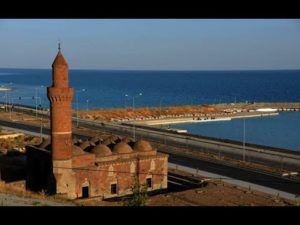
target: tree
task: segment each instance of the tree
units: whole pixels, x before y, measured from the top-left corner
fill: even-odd
[[[142,185],[141,186],[136,178],[135,180],[135,184],[131,187],[133,195],[124,199],[124,202],[126,206],[144,206],[146,205],[147,195],[147,188],[146,184]]]

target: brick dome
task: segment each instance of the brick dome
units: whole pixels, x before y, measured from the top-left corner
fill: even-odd
[[[122,154],[129,153],[133,152],[132,148],[127,144],[123,142],[120,142],[114,146],[113,151],[115,153],[120,153]]]
[[[101,157],[108,156],[112,155],[112,153],[110,149],[110,148],[103,144],[99,144],[93,148],[91,152],[95,154],[97,158],[98,157]]]
[[[90,142],[89,141],[85,141],[78,146],[83,150],[84,150],[90,146]]]
[[[112,138],[108,137],[110,138],[105,139],[102,144],[106,145],[115,144],[115,142]]]
[[[151,151],[152,149],[152,147],[149,142],[143,140],[139,140],[134,144],[133,149],[136,151],[143,151],[143,152],[147,151]]]
[[[52,67],[61,66],[68,66],[68,65],[61,52],[59,51],[52,65]]]
[[[73,145],[72,147],[73,155],[80,155],[85,154],[85,153],[82,148],[78,147],[80,146]]]
[[[131,138],[126,137],[122,139],[121,140],[121,141],[128,144],[128,143],[133,141],[133,139]]]
[[[98,137],[92,137],[88,140],[91,142],[95,143],[100,140],[99,139]]]

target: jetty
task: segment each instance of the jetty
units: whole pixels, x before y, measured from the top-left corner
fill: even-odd
[[[128,121],[129,123],[133,123],[143,125],[153,126],[158,125],[168,125],[172,124],[191,123],[195,123],[212,122],[229,121],[233,119],[249,118],[267,116],[275,116],[280,114],[277,112],[239,112],[241,113],[237,113],[229,115],[225,115],[205,116],[194,117],[170,118],[161,118],[145,120],[138,120]]]

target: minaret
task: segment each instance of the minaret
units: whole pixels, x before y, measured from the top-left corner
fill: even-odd
[[[72,157],[72,108],[73,88],[70,88],[69,84],[68,73],[68,65],[61,52],[60,42],[58,48],[58,53],[52,65],[52,86],[48,88],[47,94],[50,102],[51,108],[51,137],[52,155],[52,159],[56,161],[70,160]]]

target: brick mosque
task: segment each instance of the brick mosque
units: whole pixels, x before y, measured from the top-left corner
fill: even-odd
[[[47,94],[50,102],[51,132],[51,140],[46,139],[40,144],[36,146],[26,146],[27,156],[27,169],[26,188],[35,191],[44,191],[50,194],[60,194],[72,199],[90,197],[94,197],[109,198],[123,196],[132,194],[132,187],[136,185],[145,185],[148,191],[162,190],[167,188],[168,159],[168,155],[157,152],[148,141],[140,140],[136,141],[126,137],[112,136],[103,140],[99,137],[93,137],[83,142],[77,140],[72,138],[72,101],[74,92],[73,88],[69,85],[68,65],[59,48],[58,53],[52,65],[52,86],[48,87]]]

